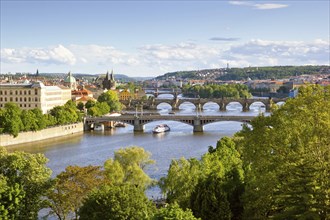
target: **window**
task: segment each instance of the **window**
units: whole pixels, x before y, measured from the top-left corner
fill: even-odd
[[[16,102],[18,102],[18,98],[17,97],[15,98]]]
[[[10,96],[10,102],[14,101],[13,100],[12,96],[11,98]]]
[[[38,93],[38,90],[36,88],[35,90],[35,95],[39,94]]]
[[[0,91],[0,95],[2,95],[2,91]]]
[[[0,99],[1,103],[3,100],[3,98],[1,96]]]
[[[29,97],[29,103],[31,101],[31,97]]]
[[[37,104],[35,104],[36,109],[37,108]]]
[[[5,102],[7,102],[7,97],[4,98]]]
[[[26,96],[24,99],[24,102],[26,102]]]
[[[10,93],[11,96],[12,94],[12,90],[11,89],[9,93]]]
[[[31,90],[30,91],[29,89],[28,94],[31,95]]]
[[[7,95],[7,91],[4,91],[4,95]]]
[[[16,89],[15,94],[18,95],[18,91]]]
[[[22,102],[22,97],[20,97],[20,102]]]
[[[39,98],[35,97],[35,101],[38,101],[38,99]]]
[[[20,95],[22,95],[22,91],[20,91]]]
[[[25,89],[24,94],[25,96],[27,93]]]

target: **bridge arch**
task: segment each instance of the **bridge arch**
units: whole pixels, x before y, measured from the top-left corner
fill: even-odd
[[[174,99],[175,98],[174,94],[168,93],[159,93],[157,97],[157,98],[162,99]]]
[[[202,108],[203,110],[208,109],[218,109],[216,110],[220,109],[220,106],[217,102],[213,101],[209,101],[205,103],[202,105]]]
[[[159,103],[156,105],[156,109],[158,110],[163,108],[160,108],[160,106],[164,106],[166,110],[167,109],[172,109],[172,103],[163,101]]]
[[[243,109],[244,103],[243,103],[239,101],[230,101],[226,103],[225,104],[225,110],[238,110],[238,109],[242,111]]]
[[[192,108],[195,109],[197,109],[196,104],[194,102],[190,102],[190,101],[185,100],[183,101],[179,101],[178,105],[177,103],[177,108],[180,109],[182,109],[182,105],[187,105]]]
[[[255,101],[251,103],[250,102],[249,109],[252,110],[261,112],[265,112],[266,110],[266,108],[267,104],[261,101]]]

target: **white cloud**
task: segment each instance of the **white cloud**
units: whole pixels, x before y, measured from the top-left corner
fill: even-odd
[[[132,52],[122,51],[111,46],[91,45],[70,45],[66,46],[60,45],[54,47],[40,48],[5,48],[1,49],[1,72],[33,71],[37,68],[45,72],[66,72],[71,69],[73,72],[96,73],[103,73],[112,68],[117,73],[139,76],[146,75],[144,76],[158,75],[173,71],[201,69],[226,67],[227,63],[232,67],[260,66],[289,65],[324,64],[329,65],[329,41],[318,39],[311,42],[297,41],[274,41],[258,39],[253,39],[246,42],[239,41],[216,44],[212,43],[208,44],[198,44],[194,42],[183,42],[175,44],[159,44],[145,45],[138,48]]]
[[[269,3],[256,3],[252,1],[229,1],[228,3],[233,5],[242,6],[246,6],[251,7],[255,9],[261,10],[265,10],[276,9],[288,7],[289,6],[285,4]]]
[[[270,41],[257,39],[255,40],[251,40],[246,43],[233,46],[228,50],[225,53],[222,58],[230,60],[237,62],[238,60],[243,61],[248,61],[250,65],[268,66],[277,65],[305,65],[310,63],[319,64],[325,64],[329,65],[329,41],[320,40],[316,40],[312,42],[294,41]]]
[[[121,64],[132,65],[136,65],[138,62],[135,57],[119,50],[118,50],[111,46],[104,46],[92,44],[90,45],[70,45],[69,47],[72,52],[78,57],[82,57],[83,59],[83,63],[87,63],[85,62],[88,58],[88,62],[93,63],[99,63],[99,65],[103,65],[112,66]]]
[[[263,10],[276,9],[288,7],[288,5],[282,4],[273,4],[270,3],[266,4],[254,4],[253,6],[257,9]]]
[[[58,64],[62,64],[73,65],[76,63],[76,59],[73,53],[68,49],[62,45],[57,45],[59,46],[44,48],[28,48],[26,47],[18,49],[8,48],[1,49],[1,61],[8,63],[37,63]]]

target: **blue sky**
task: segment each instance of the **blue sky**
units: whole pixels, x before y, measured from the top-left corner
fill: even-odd
[[[43,1],[13,1],[1,0],[1,73],[30,72],[58,72],[89,73],[100,74],[112,69],[117,73],[133,76],[155,76],[174,71],[225,67],[227,63],[232,67],[287,65],[329,64],[330,0],[314,1],[303,0],[287,1],[274,0],[238,1],[173,1],[72,1],[53,0]]]

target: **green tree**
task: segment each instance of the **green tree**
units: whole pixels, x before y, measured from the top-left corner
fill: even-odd
[[[9,210],[16,219],[37,219],[38,213],[43,206],[44,197],[50,185],[50,180],[51,170],[46,167],[47,159],[43,154],[32,154],[21,152],[8,153],[4,148],[0,148],[0,175],[2,179],[2,184],[6,184],[5,188],[10,189],[4,193],[10,193],[10,197],[0,197],[0,204],[3,205],[4,203]]]
[[[92,100],[88,100],[85,105],[86,108],[88,109],[92,107],[96,104],[96,102]]]
[[[243,204],[241,200],[241,197],[244,191],[244,178],[243,163],[236,144],[237,140],[233,138],[224,137],[218,141],[215,149],[210,148],[208,153],[204,154],[201,161],[203,173],[203,177],[200,181],[199,187],[195,190],[200,193],[195,193],[190,200],[193,202],[191,206],[192,210],[197,210],[201,213],[210,213],[215,212],[211,205],[205,205],[206,201],[211,201],[218,196],[223,197],[221,205],[217,211],[221,220],[225,216],[231,216],[231,219],[241,219],[243,210]],[[206,189],[208,191],[203,194],[203,184],[215,185]],[[230,214],[222,212],[227,210],[225,207],[228,201]],[[197,204],[204,204],[202,207],[193,208],[194,203]],[[210,216],[207,218],[211,219],[213,217]],[[203,200],[199,202],[199,198]]]
[[[25,196],[24,191],[21,185],[17,184],[17,183],[13,185],[8,185],[7,180],[7,178],[1,174],[0,175],[0,219],[18,219],[19,217],[19,211],[22,201]]]
[[[19,132],[23,130],[24,126],[21,119],[21,109],[14,103],[9,103],[6,103],[4,107],[4,111],[1,113],[0,127],[4,128],[2,132],[11,134],[12,135],[15,137],[17,137]]]
[[[38,130],[40,130],[45,128],[49,125],[47,124],[52,122],[47,120],[52,120],[48,118],[47,114],[43,114],[41,110],[42,109],[34,108],[36,109],[32,109],[32,111],[34,114],[36,119],[37,119],[36,123],[37,123]],[[52,125],[54,124],[49,124]]]
[[[152,218],[152,220],[168,220],[172,219],[179,220],[196,220],[200,219],[195,217],[190,209],[186,209],[186,210],[181,209],[177,203],[172,203],[174,204],[167,204],[166,207],[159,209]]]
[[[207,178],[200,181],[199,182],[192,193],[191,198],[191,208],[193,212],[196,217],[200,217],[201,219],[214,220],[230,220],[232,215],[230,208],[230,204],[227,198],[227,194],[223,188],[224,181],[218,177],[210,175]]]
[[[54,179],[54,185],[52,189],[48,195],[48,203],[51,210],[50,214],[55,214],[58,218],[63,220],[73,214],[76,220],[78,217],[78,210],[82,204],[83,199],[91,192],[91,190],[99,186],[104,183],[104,178],[103,173],[99,166],[89,166],[84,167],[74,166],[69,166]]]
[[[298,97],[289,100],[269,117],[260,116],[251,122],[251,127],[245,126],[243,130],[239,135],[242,139],[241,146],[243,152],[244,164],[246,174],[245,179],[246,184],[244,196],[244,212],[245,218],[252,219],[274,218],[279,219],[330,219],[330,148],[329,144],[330,130],[330,87],[309,86],[300,88]]]
[[[21,118],[23,125],[23,131],[34,131],[38,130],[37,119],[34,114],[32,110],[23,110],[21,113]]]
[[[153,164],[155,161],[150,159],[151,154],[140,147],[134,146],[128,148],[120,149],[115,152],[114,159],[110,159],[105,162],[104,166],[106,174],[111,181],[116,184],[124,183],[128,183],[143,189],[145,189],[155,181],[149,177],[144,171],[147,166]]]
[[[81,220],[85,220],[86,219],[91,220],[95,219],[96,220],[102,219],[107,220],[122,220],[126,219],[135,220],[150,219],[153,215],[155,208],[154,204],[146,197],[143,190],[139,188],[129,184],[125,184],[118,186],[105,186],[98,190],[95,190],[85,199],[83,204],[79,211],[79,215]]]
[[[181,208],[188,208],[190,205],[190,197],[195,187],[198,183],[198,181],[202,174],[202,170],[201,170],[199,161],[193,158],[188,160],[184,158],[180,158],[179,160],[172,160],[166,177],[162,177],[159,182],[159,185],[163,194],[165,195],[168,203],[172,203],[177,202]]]
[[[98,102],[106,102],[109,106],[112,112],[113,111],[120,111],[122,106],[119,100],[117,92],[110,90],[109,90],[106,92],[101,94],[98,98]]]
[[[82,102],[80,102],[77,104],[77,108],[81,111],[83,111],[85,106]]]

